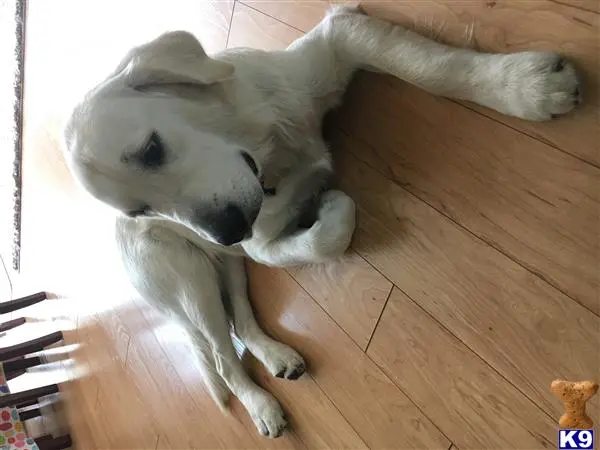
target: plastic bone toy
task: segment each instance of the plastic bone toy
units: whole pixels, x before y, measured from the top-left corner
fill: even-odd
[[[598,390],[598,384],[591,381],[572,382],[564,380],[556,380],[552,382],[550,389],[564,404],[565,412],[559,419],[559,425],[561,428],[578,429],[588,429],[593,427],[593,420],[586,414],[586,403]]]

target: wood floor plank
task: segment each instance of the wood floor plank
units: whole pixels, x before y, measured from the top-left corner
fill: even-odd
[[[562,406],[547,388],[554,378],[580,379],[595,378],[600,368],[600,360],[596,343],[600,341],[600,318],[585,309],[503,255],[458,227],[431,208],[354,157],[351,152],[360,154],[359,140],[342,136],[334,141],[340,186],[357,201],[361,212],[353,246],[364,258],[510,381],[551,414],[557,414]],[[597,412],[597,400],[592,407]]]
[[[76,402],[72,402],[68,405],[69,411],[69,422],[72,432],[72,439],[75,444],[75,448],[95,450],[97,449],[106,448],[108,442],[104,431],[99,427],[92,418],[96,412],[87,408],[87,405],[83,402],[80,401]],[[81,399],[78,388],[73,388],[73,390],[69,391],[69,395],[74,395],[74,398]]]
[[[340,125],[368,143],[370,148],[360,157],[390,178],[527,267],[599,315],[600,303],[597,293],[600,288],[600,243],[597,236],[600,223],[600,170],[538,141],[470,111],[445,99],[438,98],[390,77],[362,74],[351,87],[338,117]]]
[[[93,440],[94,446],[99,449],[108,448],[109,444],[107,434],[108,430],[100,426],[97,420],[95,420],[98,395],[98,383],[96,374],[91,370],[88,353],[91,351],[86,344],[83,344],[76,361],[78,367],[81,373],[79,377],[69,382],[69,387],[67,391],[66,404],[70,420],[71,419],[70,423],[73,428],[77,427],[79,422],[84,423],[90,429]],[[83,448],[87,449],[88,447],[79,441],[76,434],[74,440],[78,448]],[[80,342],[85,342],[85,338],[79,333],[81,337]]]
[[[199,39],[205,49],[209,53],[214,53],[226,49],[227,45],[227,40],[235,2],[235,0],[206,0],[199,2],[192,1],[192,5],[201,9],[200,14],[194,18],[201,20],[201,23],[194,27],[194,31],[198,33]]]
[[[228,42],[228,48],[245,47],[269,51],[282,49],[286,47],[297,38],[303,35],[303,33],[260,12],[241,3],[236,3],[233,15]]]
[[[414,2],[394,2],[375,0],[365,0],[361,4],[369,14],[396,22],[429,36],[436,36],[443,41],[459,46],[474,46],[481,51],[496,52],[510,52],[531,50],[556,51],[572,59],[581,71],[583,76],[585,97],[584,105],[575,113],[555,121],[544,123],[531,123],[508,117],[490,110],[469,104],[470,108],[538,138],[596,165],[600,165],[600,149],[596,137],[600,132],[600,41],[597,36],[600,31],[600,15],[595,12],[577,8],[550,0],[530,2],[526,1],[502,2],[498,1],[481,2],[433,0]]]
[[[119,340],[125,337],[129,342],[129,333],[123,330],[117,334],[114,330],[107,329],[107,322],[105,318],[100,318],[97,316],[88,316],[85,321],[80,324],[78,331],[82,339],[82,346],[86,351],[86,361],[92,373],[97,375],[105,369],[115,365],[125,366],[126,362],[126,350],[128,343],[125,344]]]
[[[533,403],[501,377],[490,367],[395,287],[367,352],[380,365],[435,424],[447,435],[449,439],[463,449],[498,448],[547,448],[556,445],[556,423]]]
[[[144,394],[135,390],[134,386],[128,383],[128,378],[124,372],[117,370],[100,386],[99,395],[96,410],[98,411],[95,418],[102,427],[110,431],[107,435],[110,449],[127,449],[131,448],[154,449],[158,440],[157,425],[148,414],[148,410],[142,399]],[[125,390],[118,396],[111,388],[111,384],[121,386]]]
[[[556,3],[560,3],[568,5],[591,12],[596,12],[594,13],[600,14],[600,2],[593,0],[550,0]]]
[[[127,374],[125,362],[114,356],[114,352],[111,348],[113,335],[100,326],[95,325],[85,329],[88,336],[86,343],[90,346],[86,349],[91,363],[91,367],[98,386],[98,395],[95,403],[93,419],[96,427],[106,430],[107,448],[130,448],[136,446],[140,448],[154,448],[158,434],[156,423],[148,412],[144,394],[140,391]]]
[[[156,442],[157,430],[156,422],[150,417],[143,396],[127,375],[125,361],[119,357],[113,340],[115,335],[106,329],[103,322],[96,318],[88,318],[87,324],[79,329],[79,333],[82,337],[82,347],[90,372],[89,376],[80,380],[85,388],[83,398],[89,411],[87,417],[90,428],[94,431],[94,437],[99,448],[153,448]]]
[[[77,449],[95,450],[99,448],[93,433],[89,426],[89,422],[83,414],[76,417],[69,416],[70,432],[72,442],[77,445],[72,446]],[[64,392],[64,386],[61,386],[61,392]]]
[[[341,260],[319,265],[310,265],[291,268],[288,271],[294,278],[323,308],[334,320],[361,348],[365,350],[393,285],[357,254],[353,251],[349,251]]]
[[[162,436],[162,447],[183,448],[242,448],[241,443],[251,441],[245,434],[240,440],[236,428],[232,426],[217,439],[213,433],[213,429],[209,425],[213,417],[219,417],[220,413],[205,392],[204,397],[206,404],[203,411],[197,407],[198,396],[196,392],[192,395],[185,384],[179,379],[172,364],[160,347],[135,303],[131,302],[129,308],[116,309],[102,315],[112,317],[107,328],[107,319],[96,321],[95,338],[90,347],[93,354],[98,354],[100,349],[109,348],[116,340],[116,332],[106,329],[125,330],[132,337],[127,349],[126,359],[114,358],[110,360],[109,355],[101,355],[102,367],[93,367],[93,372],[102,380],[109,380],[119,377],[121,381],[113,385],[111,395],[127,399],[133,393],[144,393],[143,400],[145,413],[136,426],[151,428],[156,436]],[[138,436],[126,430],[119,430],[121,448],[137,446]],[[130,427],[134,421],[123,419],[123,423],[113,427]],[[105,400],[98,408],[114,408],[112,404]],[[134,407],[130,414],[137,414]],[[98,332],[98,328],[104,332],[104,336]],[[130,403],[122,407],[127,410]],[[207,413],[211,419],[206,420]]]
[[[251,264],[249,268],[252,299],[258,319],[269,333],[298,350],[307,360],[309,374],[341,413],[366,445],[372,448],[431,448],[448,449],[449,442],[390,381],[381,371],[341,329],[323,312],[309,295],[284,271]],[[334,438],[345,440],[344,448],[365,445],[355,440],[353,432],[343,431]],[[299,434],[310,449],[314,447],[303,436]],[[276,379],[273,383],[280,384]]]
[[[72,412],[70,416],[86,416],[93,415],[96,405],[98,394],[98,386],[95,378],[90,376],[82,376],[80,378],[70,381],[68,390],[69,396],[72,391],[73,398],[77,398],[78,402],[68,402]],[[93,427],[93,421],[89,420],[85,420],[93,431],[94,440],[101,446],[98,442],[98,440],[105,436],[106,430],[102,430]]]
[[[329,398],[309,376],[305,376],[295,382],[291,383],[289,381],[276,379],[265,370],[255,358],[246,357],[246,366],[257,383],[274,395],[280,402],[288,419],[291,433],[299,438],[307,449],[319,448],[324,449],[346,449],[355,448],[366,449],[367,447]]]
[[[300,30],[306,32],[313,28],[325,15],[330,3],[326,0],[300,0],[296,1],[264,0],[240,0],[240,2],[248,6],[264,13],[282,22]]]
[[[161,436],[163,444],[173,448],[224,448],[224,442],[219,442],[205,419],[206,415],[218,413],[219,412],[208,408],[204,411],[198,410],[185,386],[174,371],[173,366],[160,349],[153,348],[147,350],[145,343],[134,340],[131,345],[127,368],[129,376],[140,390],[146,393],[145,399],[149,411],[160,426],[157,433]],[[154,356],[152,360],[148,361],[146,352],[150,350]]]

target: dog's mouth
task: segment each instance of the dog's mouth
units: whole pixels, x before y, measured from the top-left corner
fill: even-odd
[[[260,177],[259,180],[261,187],[263,191],[264,195],[269,196],[274,196],[276,193],[276,189],[267,187],[265,185],[264,177]]]

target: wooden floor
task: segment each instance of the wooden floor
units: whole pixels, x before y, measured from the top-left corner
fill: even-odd
[[[366,10],[454,44],[501,52],[531,49],[556,49],[573,58],[584,74],[586,103],[576,114],[543,124],[526,123],[471,104],[434,97],[388,76],[360,74],[349,89],[346,103],[331,121],[331,141],[341,187],[359,203],[359,220],[351,251],[341,262],[286,271],[249,265],[255,311],[267,332],[298,349],[309,363],[309,374],[294,383],[271,377],[249,357],[244,358],[256,379],[279,399],[291,421],[291,431],[273,442],[260,437],[237,400],[227,418],[210,401],[180,330],[149,310],[127,286],[112,246],[112,228],[103,208],[76,188],[60,155],[60,124],[73,100],[108,71],[130,47],[169,29],[185,28],[197,34],[210,52],[237,45],[279,50],[319,22],[327,1],[122,1],[30,0],[27,41],[23,238],[23,273],[16,282],[16,294],[44,289],[57,293],[60,312],[76,325],[67,340],[80,345],[72,354],[77,376],[65,385],[71,421],[80,449],[229,448],[361,448],[504,449],[555,448],[561,405],[548,388],[556,377],[575,379],[600,378],[599,222],[600,170],[599,64],[600,3],[596,0],[497,0],[364,2]],[[600,423],[598,396],[589,405],[596,422]]]

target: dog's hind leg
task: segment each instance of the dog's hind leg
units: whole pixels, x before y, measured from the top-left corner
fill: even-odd
[[[259,326],[256,321],[248,298],[247,285],[247,277],[243,257],[227,256],[225,260],[224,267],[229,297],[233,310],[234,328],[237,335],[248,349],[269,371],[273,376],[294,380],[301,376],[305,370],[305,364],[303,359],[294,349],[267,336]]]
[[[347,82],[349,71],[361,68],[390,74],[437,95],[472,101],[506,114],[533,121],[550,120],[554,115],[567,113],[580,102],[580,92],[577,74],[572,64],[558,54],[550,52],[524,52],[508,54],[479,53],[469,49],[452,48],[412,32],[400,26],[365,15],[357,8],[337,6],[331,9],[326,19],[310,32],[290,46],[289,51],[299,62],[290,66],[303,76],[317,78],[314,73],[310,74],[298,70],[307,65],[312,71],[321,70],[321,80],[328,80],[333,76],[342,82]],[[316,95],[321,96],[328,92],[317,91],[331,87],[326,83],[313,83],[317,90]]]
[[[232,393],[237,396],[249,413],[260,432],[270,438],[279,437],[287,424],[280,406],[274,397],[254,383],[244,369],[235,351],[229,332],[229,324],[222,298],[219,274],[213,262],[199,248],[169,229],[157,225],[134,233],[126,232],[117,236],[123,250],[123,258],[134,285],[145,299],[162,312],[176,318],[185,328],[192,338],[196,354],[203,364],[205,378],[217,402],[221,403],[226,394],[224,385],[218,381],[217,374]]]

